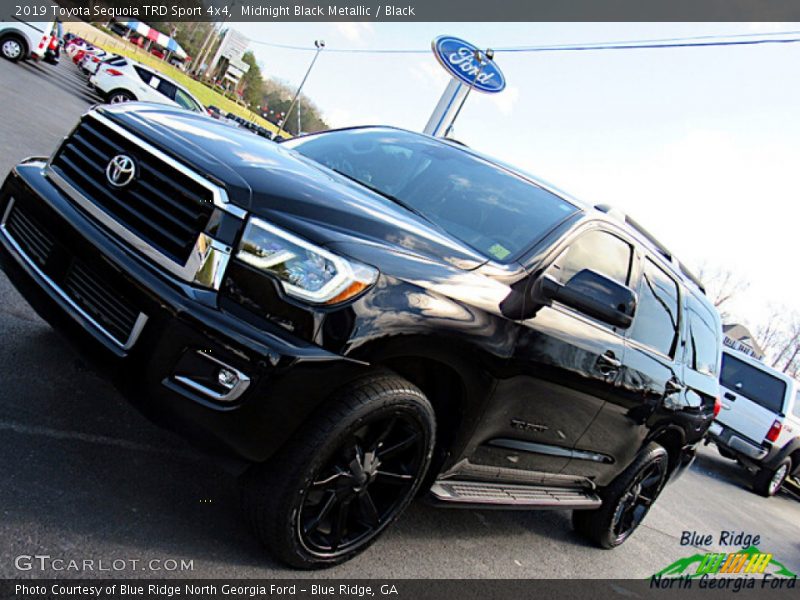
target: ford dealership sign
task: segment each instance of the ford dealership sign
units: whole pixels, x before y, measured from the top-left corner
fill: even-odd
[[[502,91],[506,84],[505,79],[500,69],[493,61],[484,59],[482,68],[476,57],[477,47],[470,43],[458,38],[450,36],[440,36],[433,40],[432,47],[435,56],[446,70],[455,78],[479,91],[490,93],[496,93]]]

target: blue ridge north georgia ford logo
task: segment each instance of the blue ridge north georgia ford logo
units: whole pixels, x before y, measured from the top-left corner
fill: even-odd
[[[467,41],[451,36],[439,36],[432,42],[432,49],[437,59],[452,76],[476,90],[488,93],[494,93],[501,92],[506,86],[504,75],[497,65],[492,60],[484,61],[482,68],[476,57],[477,47]]]

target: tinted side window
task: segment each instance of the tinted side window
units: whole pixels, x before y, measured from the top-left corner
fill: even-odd
[[[579,237],[564,250],[551,266],[548,273],[564,285],[576,274],[585,269],[591,269],[623,285],[627,285],[629,280],[632,250],[630,245],[618,237],[605,231],[596,230],[587,232]]]
[[[720,345],[720,335],[716,318],[710,313],[708,309],[690,295],[688,301],[687,319],[688,323],[687,358],[687,364],[693,370],[715,376],[718,374],[718,360]]]
[[[141,79],[145,83],[149,84],[152,77],[152,73],[151,72],[137,66],[138,67],[134,67],[134,68]]]
[[[631,338],[667,356],[674,357],[678,336],[678,308],[679,304],[678,295],[678,288],[676,282],[659,267],[649,259],[645,259],[642,279],[639,290],[639,299],[634,322],[631,332]]]
[[[179,88],[176,88],[175,101],[182,107],[189,110],[197,112],[202,112],[202,108],[195,102],[191,96]]]
[[[743,396],[775,413],[782,413],[784,397],[786,393],[786,384],[781,380],[726,353],[723,353],[720,381],[723,386]]]
[[[174,100],[177,90],[176,86],[170,82],[164,80],[160,80],[156,89],[162,94],[168,98]]]

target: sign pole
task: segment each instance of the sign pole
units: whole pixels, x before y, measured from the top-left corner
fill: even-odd
[[[437,137],[443,137],[458,108],[469,92],[469,88],[456,79],[452,77],[440,98],[423,131],[426,134]]]
[[[468,88],[466,93],[463,97],[444,134],[444,137],[448,137],[453,130],[454,124],[462,109],[470,93],[473,89],[487,61],[491,61],[494,55],[494,51],[488,48],[484,54],[479,50],[475,50],[475,57],[479,65],[479,67],[472,82]]]

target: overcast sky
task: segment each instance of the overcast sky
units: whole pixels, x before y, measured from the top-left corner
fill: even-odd
[[[496,60],[508,79],[507,90],[495,95],[472,94],[459,118],[454,136],[475,148],[519,166],[586,201],[618,205],[658,236],[682,260],[696,270],[703,264],[731,270],[751,284],[730,308],[738,319],[754,327],[774,304],[800,311],[800,279],[797,268],[800,209],[797,178],[800,173],[800,43],[774,45],[683,49],[523,54],[497,53]],[[428,49],[434,36],[451,33],[483,47],[611,41],[686,36],[800,30],[798,23],[731,24],[524,24],[238,23],[233,25],[248,37],[265,74],[298,84],[313,54],[268,47],[257,42],[313,46],[314,39],[324,38],[329,48],[393,48]],[[303,91],[321,108],[330,125],[389,124],[421,131],[449,79],[432,55],[357,55],[323,53]]]

